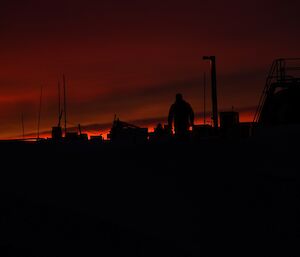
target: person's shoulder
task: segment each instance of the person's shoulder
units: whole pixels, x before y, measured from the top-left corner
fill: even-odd
[[[191,107],[190,103],[189,103],[186,101],[184,101],[184,104],[189,107]]]
[[[170,107],[170,110],[173,110],[175,107],[176,106],[174,102]]]
[[[191,104],[187,102],[185,102],[186,108],[187,108],[191,111],[193,111]]]

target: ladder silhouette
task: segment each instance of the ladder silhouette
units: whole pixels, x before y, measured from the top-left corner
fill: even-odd
[[[253,123],[256,123],[260,121],[262,110],[267,98],[273,94],[278,87],[284,88],[288,87],[293,84],[300,82],[300,78],[295,78],[294,76],[288,75],[288,72],[293,71],[300,71],[300,66],[295,65],[291,65],[292,62],[298,62],[300,65],[300,58],[280,58],[274,60],[269,71],[266,81],[264,89],[262,93],[254,116]]]

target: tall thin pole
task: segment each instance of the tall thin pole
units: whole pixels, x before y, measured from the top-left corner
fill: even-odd
[[[58,123],[60,127],[61,108],[61,93],[60,95],[61,90],[60,85],[60,81],[58,81]]]
[[[40,122],[41,113],[42,99],[43,86],[41,86],[40,97],[39,106],[38,121],[38,127],[37,131],[38,129],[37,138],[39,139]]]
[[[212,117],[214,129],[217,131],[218,129],[218,111],[217,96],[217,92],[216,73],[216,57],[214,56],[203,56],[203,59],[206,60],[210,60],[211,70],[211,88],[212,106]]]
[[[64,97],[64,112],[65,128],[65,137],[67,133],[67,116],[66,101],[66,88],[65,75],[63,75],[63,81]]]
[[[204,125],[206,125],[206,74],[204,71],[203,78],[203,109],[204,111],[203,110],[204,114]]]
[[[213,119],[214,127],[217,131],[218,127],[218,112],[217,95],[217,91],[216,74],[216,60],[215,56],[211,56],[211,74],[212,92],[212,103]]]
[[[21,118],[22,130],[23,140],[25,136],[24,129],[24,120],[23,113],[21,113]]]

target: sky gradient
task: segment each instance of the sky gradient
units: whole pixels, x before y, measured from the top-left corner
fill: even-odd
[[[238,110],[243,121],[251,120],[253,111],[259,100],[271,63],[275,58],[288,57],[300,57],[300,17],[298,13],[300,5],[298,1],[169,1],[136,1],[132,0],[82,1],[75,0],[69,1],[48,0],[42,1],[5,1],[0,2],[0,30],[1,34],[0,57],[0,138],[16,137],[22,134],[21,116],[23,112],[25,133],[36,133],[40,90],[43,85],[43,92],[40,131],[48,131],[57,124],[57,83],[65,73],[67,81],[68,126],[99,124],[97,131],[101,124],[110,124],[115,114],[123,121],[134,121],[139,125],[151,126],[165,118],[177,92],[181,92],[198,114],[196,121],[201,122],[201,114],[203,110],[203,72],[209,77],[209,64],[201,59],[203,55],[215,55],[217,59],[217,78],[219,110]],[[207,86],[207,110],[210,111],[210,93]]]

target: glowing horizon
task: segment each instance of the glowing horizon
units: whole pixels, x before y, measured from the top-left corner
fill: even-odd
[[[93,136],[97,136],[102,135],[104,139],[107,139],[107,135],[110,131],[112,124],[107,123],[105,124],[81,124],[82,133],[88,135],[88,137]],[[125,121],[130,123],[141,127],[148,128],[148,132],[153,132],[158,123],[167,124],[167,117],[154,118],[146,120]],[[239,119],[241,123],[246,122],[253,122],[254,112],[250,110],[246,110],[239,113]],[[196,114],[195,119],[195,125],[204,125],[204,118],[203,114]],[[51,127],[46,131],[39,131],[39,138],[51,138]],[[34,131],[32,132],[24,133],[24,138],[37,138],[38,132]],[[5,138],[0,139],[22,139],[23,135],[20,133],[15,135],[9,136]],[[206,125],[212,125],[212,121],[208,114],[206,114]],[[67,126],[67,130],[73,132],[78,131],[78,128],[73,126],[74,127]],[[63,132],[65,127],[62,126]]]

